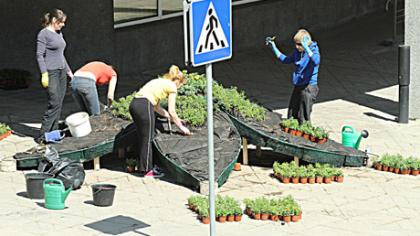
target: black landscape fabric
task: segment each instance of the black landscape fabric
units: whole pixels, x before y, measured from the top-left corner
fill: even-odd
[[[182,168],[199,180],[201,181],[208,180],[208,131],[207,126],[199,128],[192,128],[193,136],[187,136],[181,135],[174,125],[172,125],[173,132],[170,135],[167,122],[161,121],[157,123],[159,127],[159,133],[156,135],[155,140],[162,153],[175,162]],[[214,158],[215,180],[231,162],[236,159],[240,151],[240,137],[227,115],[222,113],[216,113],[214,116]]]

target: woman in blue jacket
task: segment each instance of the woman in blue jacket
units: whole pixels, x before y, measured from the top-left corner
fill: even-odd
[[[320,61],[320,55],[318,46],[316,42],[311,40],[311,36],[308,31],[304,29],[300,29],[294,36],[295,48],[292,54],[287,56],[280,52],[272,38],[266,38],[266,44],[269,45],[276,57],[284,64],[289,64],[294,63],[296,68],[292,75],[292,81],[294,88],[289,102],[288,113],[288,118],[292,117],[299,120],[299,124],[305,121],[310,121],[310,116],[312,111],[312,107],[315,101],[319,91],[317,84]]]

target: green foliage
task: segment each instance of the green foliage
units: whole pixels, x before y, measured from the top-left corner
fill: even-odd
[[[282,163],[274,162],[273,169],[274,173],[287,178],[290,177],[313,177],[318,176],[327,177],[338,176],[336,175],[342,176],[343,172],[340,169],[333,167],[328,164],[324,164],[316,163],[314,168],[312,164],[305,166],[299,166],[293,161],[289,163]]]
[[[0,135],[2,135],[11,130],[9,126],[7,124],[1,123],[0,124]]]
[[[113,102],[112,110],[112,114],[115,116],[120,117],[127,120],[132,120],[132,118],[129,112],[129,107],[133,99],[136,92],[133,92],[133,93],[125,97],[120,98],[117,100]]]
[[[126,159],[126,162],[127,166],[134,167],[137,165],[137,160],[132,158],[128,158],[130,159]]]
[[[207,117],[206,105],[207,105],[205,98],[202,96],[190,95],[192,96],[178,96],[176,109],[178,116],[182,119],[183,119],[189,124],[193,126],[201,126],[206,123]]]

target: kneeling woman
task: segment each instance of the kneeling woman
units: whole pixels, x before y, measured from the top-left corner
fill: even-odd
[[[138,164],[139,171],[146,176],[155,177],[160,177],[164,175],[159,168],[153,167],[152,158],[152,142],[155,130],[155,112],[169,119],[186,135],[191,135],[189,129],[184,126],[181,119],[176,115],[176,99],[177,91],[185,82],[185,77],[178,67],[173,65],[170,68],[168,73],[161,78],[154,79],[145,84],[136,94],[130,105],[129,110],[137,129],[139,153]],[[160,106],[160,101],[168,97],[168,112]]]

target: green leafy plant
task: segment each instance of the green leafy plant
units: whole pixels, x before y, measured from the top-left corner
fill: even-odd
[[[113,115],[128,120],[132,120],[132,118],[129,112],[129,107],[131,103],[131,102],[134,98],[136,92],[133,92],[133,93],[125,97],[119,98],[119,99],[114,101],[112,105],[112,110],[111,110]]]
[[[0,124],[0,135],[2,135],[6,133],[11,130],[9,126],[7,124],[1,123]]]
[[[126,160],[126,162],[127,166],[134,167],[137,165],[137,160],[132,158],[130,158]]]

